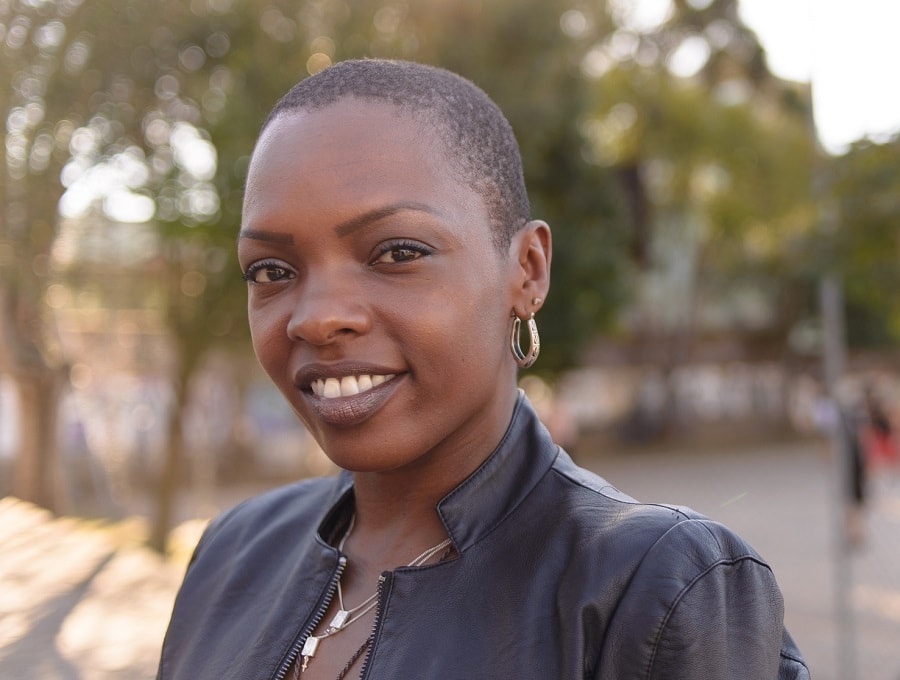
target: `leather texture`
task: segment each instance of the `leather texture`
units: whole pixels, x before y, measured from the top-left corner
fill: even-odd
[[[727,528],[684,508],[640,503],[616,490],[601,478],[576,466],[553,442],[522,395],[503,441],[481,467],[438,504],[437,509],[459,556],[441,563],[386,572],[380,596],[374,641],[362,672],[366,679],[602,679],[606,680],[805,679],[810,675],[783,623],[783,599],[770,568],[751,547]],[[199,543],[176,601],[159,665],[159,680],[237,679],[266,680],[280,676],[333,589],[339,554],[323,537],[333,537],[345,524],[353,506],[351,477],[345,472],[336,477],[305,480],[245,501],[213,521]]]

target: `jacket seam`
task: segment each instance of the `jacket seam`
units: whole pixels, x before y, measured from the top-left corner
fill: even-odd
[[[790,660],[801,664],[806,668],[806,661],[801,657],[797,655],[792,654],[788,652],[782,648],[780,654],[781,658],[789,659]]]
[[[673,600],[661,622],[650,656],[645,677],[647,680],[651,680],[652,673],[662,640],[670,620],[678,606],[692,588],[715,569],[722,566],[734,566],[742,562],[748,561],[758,564],[766,569],[770,569],[768,565],[749,553],[728,559],[722,558],[711,564],[697,575],[681,589]]]
[[[654,507],[670,511],[676,514],[682,521],[692,521],[706,519],[698,516],[693,516],[677,505],[655,502],[644,502],[633,499],[627,499],[619,498],[606,492],[607,488],[619,494],[623,494],[617,487],[608,483],[599,488],[584,484],[557,467],[555,463],[549,469],[555,473],[577,487],[598,495],[611,502],[627,506]],[[560,448],[557,447],[557,454]]]

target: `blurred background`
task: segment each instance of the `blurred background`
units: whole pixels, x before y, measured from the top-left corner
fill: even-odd
[[[900,60],[893,3],[745,0],[0,0],[0,104],[5,120],[0,204],[0,678],[152,678],[172,598],[194,543],[208,518],[252,492],[332,467],[256,366],[245,323],[246,292],[234,255],[244,177],[256,133],[272,104],[296,81],[341,59],[363,56],[403,58],[441,65],[475,80],[505,111],[520,141],[534,214],[554,228],[552,293],[541,313],[542,356],[522,382],[559,442],[581,462],[637,498],[690,505],[738,530],[771,561],[785,593],[788,624],[820,680],[900,679],[900,490],[895,436],[900,398],[900,111],[894,67]]]

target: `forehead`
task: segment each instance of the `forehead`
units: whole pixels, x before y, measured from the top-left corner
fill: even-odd
[[[302,109],[289,110],[281,114],[271,122],[261,135],[254,150],[254,158],[262,152],[270,153],[273,146],[279,148],[289,145],[295,148],[303,147],[309,153],[320,149],[316,141],[327,140],[332,151],[337,152],[358,146],[362,141],[380,139],[384,144],[399,143],[407,145],[415,139],[418,145],[425,144],[436,145],[436,136],[431,129],[413,114],[386,102],[345,97],[323,107],[310,110]],[[357,148],[359,154],[371,149]],[[415,152],[415,147],[408,146],[409,150]],[[347,142],[338,144],[339,139]]]
[[[351,210],[359,204],[404,201],[431,203],[487,216],[487,209],[481,196],[458,180],[448,161],[442,144],[432,126],[420,118],[387,103],[345,98],[323,108],[312,111],[298,110],[283,114],[271,122],[258,141],[251,160],[244,201],[245,219],[260,210],[265,212],[276,208]]]

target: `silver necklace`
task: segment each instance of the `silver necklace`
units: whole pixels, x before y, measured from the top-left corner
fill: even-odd
[[[343,600],[340,578],[337,583],[337,591],[339,608],[324,631],[318,636],[310,635],[305,642],[301,652],[302,663],[295,665],[295,680],[299,678],[299,674],[305,671],[310,661],[314,657],[320,641],[339,632],[368,613],[377,604],[378,590],[358,605],[350,609],[346,609]],[[409,567],[420,566],[428,561],[436,554],[451,545],[452,540],[448,538],[438,544],[427,549],[405,566]],[[345,544],[355,524],[355,513],[346,532],[338,545],[338,550],[342,553]]]

